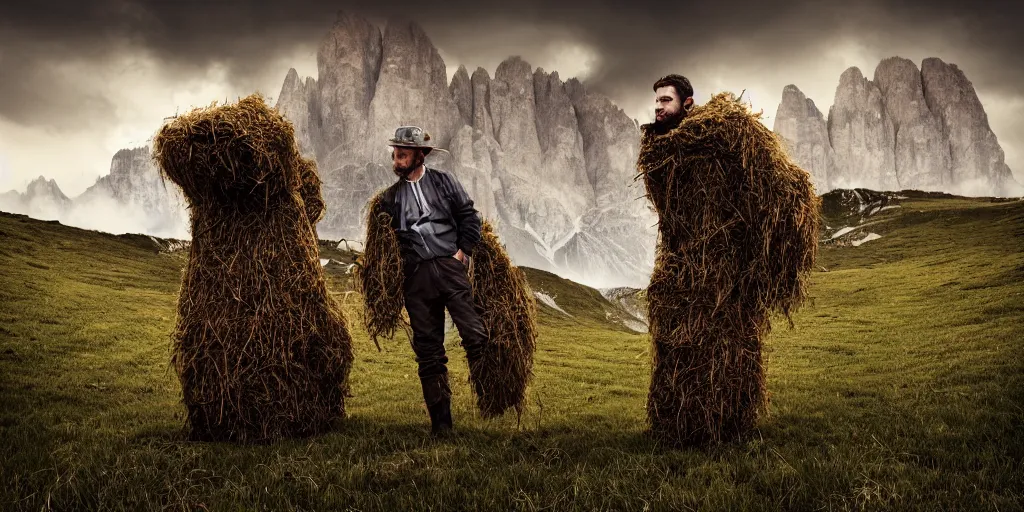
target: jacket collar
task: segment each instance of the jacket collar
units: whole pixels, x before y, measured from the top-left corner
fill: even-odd
[[[427,175],[431,170],[429,167],[424,164],[423,163],[424,171],[422,175],[421,174],[420,180],[417,180],[417,182],[421,181],[421,180],[427,176]],[[397,181],[402,182],[406,182],[413,183],[404,177],[402,177]]]

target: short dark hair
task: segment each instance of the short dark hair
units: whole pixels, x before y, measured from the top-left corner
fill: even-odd
[[[654,83],[653,89],[655,92],[659,88],[669,86],[673,86],[678,94],[681,101],[685,101],[686,97],[693,97],[693,89],[688,79],[681,75],[675,74],[671,74],[661,78]]]

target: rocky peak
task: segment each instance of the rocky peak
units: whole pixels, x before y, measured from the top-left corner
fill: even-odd
[[[71,201],[61,190],[55,180],[51,179],[47,180],[44,176],[41,175],[28,184],[25,194],[26,199],[30,200],[38,198],[47,198],[62,203],[67,203]]]
[[[349,161],[364,161],[368,159],[367,148],[364,138],[367,133],[370,105],[374,96],[382,58],[382,36],[379,30],[365,19],[344,11],[339,11],[332,29],[322,41],[317,52],[320,126],[318,126],[321,137],[330,147],[317,152],[318,161],[322,170],[329,172]]]
[[[135,222],[145,225],[146,232],[155,233],[183,233],[187,222],[187,214],[184,208],[186,202],[179,188],[162,178],[151,154],[151,148],[147,146],[119,150],[112,159],[109,174],[101,177],[80,196],[75,198],[76,203],[91,204],[114,202],[138,216]]]
[[[830,140],[838,164],[834,178],[829,180],[831,186],[844,188],[867,187],[875,186],[887,190],[898,190],[900,186],[896,176],[894,151],[895,135],[892,123],[885,110],[881,92],[876,85],[866,78],[857,67],[850,67],[841,75],[834,102],[829,114],[828,125]]]
[[[520,148],[520,153],[535,160],[521,160],[515,164],[534,163],[541,152],[536,131],[535,103],[532,67],[520,57],[515,56],[502,61],[496,69],[494,78],[490,84],[490,110],[492,118],[495,139],[504,147],[514,142],[525,145]]]
[[[381,68],[393,76],[400,77],[408,80],[419,74],[429,75],[429,82],[440,76],[447,86],[446,71],[438,51],[422,28],[416,23],[407,19],[395,19],[391,20],[386,24],[383,36],[384,55]]]
[[[899,183],[905,188],[911,187],[929,190],[941,189],[952,182],[950,167],[950,153],[948,143],[942,132],[941,123],[928,107],[923,92],[921,73],[912,61],[898,57],[891,57],[881,61],[875,70],[873,82],[877,85],[882,95],[885,110],[892,122],[895,135],[895,168]]]
[[[564,88],[567,94],[571,99],[574,105],[581,101],[586,93],[585,87],[577,78],[573,77],[565,81]]]
[[[142,163],[152,165],[149,145],[139,147],[122,149],[116,152],[111,161],[111,166],[110,173],[114,175],[136,175],[143,174],[146,170],[142,167],[135,164]]]
[[[882,60],[875,69],[873,81],[883,95],[883,100],[893,122],[894,128],[897,132],[902,125],[919,117],[923,114],[929,112],[925,103],[921,83],[920,72],[915,63],[905,58],[891,57]]]
[[[936,116],[941,124],[941,131],[949,142],[951,175],[967,192],[981,184],[991,184],[996,194],[1016,194],[1020,192],[1004,159],[1004,153],[989,125],[987,116],[972,84],[956,64],[948,64],[938,58],[928,58],[923,61],[921,73],[924,97],[928,107]]]
[[[299,146],[300,154],[307,158],[316,158],[318,143],[314,142],[311,135],[320,131],[312,128],[311,124],[319,126],[320,122],[319,112],[316,106],[319,102],[319,93],[315,79],[307,77],[305,81],[301,80],[295,69],[291,67],[287,74],[275,107],[287,118],[291,121],[295,129],[296,140]]]
[[[577,130],[576,116],[569,97],[565,91],[564,86],[557,73],[547,73],[539,67],[535,72],[533,77],[534,95],[538,117],[536,122],[540,145],[543,151],[549,150],[555,143],[557,132],[563,129]]]
[[[571,208],[582,210],[585,204],[593,201],[593,187],[587,176],[583,137],[579,129],[576,112],[557,72],[547,73],[539,67],[533,74],[533,83],[536,131],[542,155],[541,162],[541,172],[551,187],[565,187],[569,190],[577,190],[577,197],[571,198],[578,203]]]
[[[471,79],[465,66],[461,64],[453,77],[449,89],[450,93],[458,108],[462,124],[468,125],[472,125],[473,119],[473,87]]]
[[[471,78],[472,92],[473,99],[471,125],[475,131],[479,131],[480,135],[494,138],[493,120],[490,111],[490,88],[491,78],[485,69],[478,67],[474,72]]]
[[[811,99],[806,97],[804,93],[794,84],[790,84],[784,87],[783,92],[782,100],[776,114],[791,117],[804,118],[807,117],[819,117],[824,118]]]
[[[636,122],[605,96],[588,92],[577,79],[569,79],[564,87],[576,113],[579,130],[583,140],[587,179],[591,185],[593,196],[590,202],[592,208],[579,220],[578,233],[565,243],[559,254],[569,268],[579,269],[583,276],[590,274],[624,276],[616,281],[626,282],[625,276],[643,276],[653,261],[656,236],[656,217],[648,207],[640,181],[634,181],[636,159],[638,155],[640,134]],[[592,254],[604,254],[600,260],[592,258]],[[613,240],[617,243],[602,245],[604,240]]]
[[[797,86],[791,84],[784,87],[782,99],[775,118],[773,130],[783,138],[790,154],[798,165],[810,172],[815,187],[820,191],[828,190],[830,177],[833,172],[835,156],[830,140],[826,121],[822,114],[811,99],[807,98]]]
[[[489,108],[493,123],[494,139],[502,150],[493,174],[499,184],[496,194],[496,205],[499,212],[510,224],[526,229],[549,256],[553,245],[573,230],[575,218],[581,213],[580,191],[560,187],[551,182],[551,176],[546,174],[545,157],[539,140],[537,121],[537,103],[535,95],[533,68],[519,57],[510,57],[499,64],[489,87]],[[538,176],[545,176],[539,181]]]
[[[821,193],[836,188],[861,187],[878,190],[913,189],[950,192],[966,195],[1018,195],[1024,192],[1005,164],[1003,152],[991,131],[983,108],[970,82],[958,67],[936,58],[925,59],[920,69],[910,59],[891,57],[878,62],[871,81],[856,67],[849,68],[841,75],[825,129],[834,157],[834,164],[828,174],[827,185],[822,187],[820,169],[827,167],[822,152],[820,121],[812,102],[793,85],[784,88],[774,130],[782,136],[797,162],[810,171]]]
[[[441,147],[447,147],[460,124],[460,111],[449,89],[445,64],[436,48],[418,24],[405,20],[391,20],[384,29],[381,66],[369,112],[370,128],[367,134],[372,162],[390,166],[390,160],[385,151],[378,151],[393,134],[396,127],[404,125],[418,125],[431,134],[433,143]]]

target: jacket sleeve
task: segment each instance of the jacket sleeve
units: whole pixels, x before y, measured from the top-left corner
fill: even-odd
[[[382,193],[380,202],[376,213],[386,213],[389,215],[391,227],[398,230],[399,222],[395,214],[395,201],[396,197],[395,190],[393,186],[388,188]]]
[[[482,220],[479,213],[475,207],[473,201],[455,175],[448,174],[452,191],[451,202],[451,212],[455,222],[458,235],[457,246],[465,254],[471,256],[474,248],[481,239]]]

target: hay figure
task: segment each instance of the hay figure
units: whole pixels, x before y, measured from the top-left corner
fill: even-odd
[[[532,377],[533,357],[536,345],[536,303],[523,271],[513,264],[490,223],[485,220],[482,226],[482,237],[471,260],[470,273],[475,306],[480,311],[488,337],[488,343],[481,358],[470,369],[470,379],[482,417],[500,416],[513,407],[520,415],[523,409],[526,389]],[[367,235],[362,256],[356,268],[357,282],[364,301],[366,327],[371,336],[381,336],[390,339],[403,324],[403,289],[402,260],[391,222],[391,216],[379,209],[383,193],[379,193],[369,201],[367,217]]]
[[[654,357],[647,409],[652,434],[675,446],[724,442],[736,439],[752,429],[768,404],[760,343],[770,328],[770,315],[778,311],[788,316],[805,298],[807,278],[817,253],[820,203],[807,173],[790,160],[776,135],[730,93],[720,93],[703,106],[696,107],[675,128],[661,135],[645,125],[637,167],[660,218],[658,252],[648,292],[648,310]]]
[[[342,312],[329,295],[319,260],[315,223],[325,211],[315,164],[298,155],[292,125],[255,94],[232,105],[193,110],[161,128],[154,142],[156,160],[164,176],[180,186],[189,203],[192,241],[179,298],[172,359],[181,382],[190,438],[197,440],[257,442],[321,433],[344,415],[349,373],[353,357],[350,336]]]

